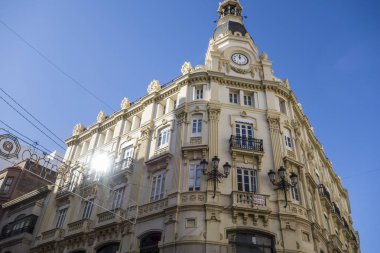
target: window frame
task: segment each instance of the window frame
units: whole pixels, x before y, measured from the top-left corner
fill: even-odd
[[[250,94],[244,93],[243,96],[243,100],[244,106],[255,107],[255,103],[254,94]],[[251,99],[248,99],[249,98]]]
[[[190,164],[189,167],[189,183],[188,187],[189,191],[200,191],[201,189],[201,183],[202,173],[201,166],[198,164]]]
[[[300,188],[299,186],[300,182],[299,182],[293,187],[291,187],[291,191],[292,201],[298,204],[301,203],[301,197]]]
[[[112,195],[113,193],[112,199],[111,210],[114,210],[122,208],[125,192],[125,186],[120,186],[122,187],[114,188],[112,191]]]
[[[56,226],[54,227],[59,228],[63,228],[63,224],[64,225],[67,213],[67,212],[69,208],[67,205],[66,207],[62,207],[57,210],[57,215]]]
[[[166,171],[164,170],[162,171],[156,172],[156,173],[152,175],[151,185],[151,189],[150,200],[151,202],[159,200],[164,198],[165,194],[166,175]]]
[[[82,219],[89,219],[91,216],[94,204],[95,198],[90,198],[86,200],[85,201],[82,215]]]
[[[251,168],[241,167],[237,167],[236,170],[236,180],[237,190],[240,192],[246,192],[257,193],[258,191],[258,176],[257,169]],[[241,180],[239,180],[239,177],[241,177]],[[245,188],[248,186],[248,189]],[[247,183],[246,179],[248,179]]]
[[[238,104],[240,103],[239,98],[240,95],[239,92],[233,91],[230,90],[229,93],[229,102],[232,104]]]
[[[14,177],[8,176],[6,177],[5,178],[5,179],[2,184],[4,184],[1,187],[1,192],[6,193],[8,193],[11,189],[14,179]]]
[[[160,130],[159,130],[157,138],[157,149],[161,149],[169,146],[170,140],[170,127],[167,127]],[[165,140],[165,142],[162,141]]]
[[[280,97],[278,97],[279,101],[279,109],[280,113],[282,113],[286,115],[287,115],[287,107],[285,99],[284,99]]]
[[[204,98],[204,85],[195,85],[194,88],[194,93],[193,100],[203,100]]]
[[[194,136],[201,136],[202,134],[203,126],[203,122],[202,115],[200,116],[194,116],[192,121],[191,128],[191,135]]]

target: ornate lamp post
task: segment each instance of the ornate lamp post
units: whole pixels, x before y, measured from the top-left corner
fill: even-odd
[[[286,204],[285,204],[284,208],[286,208],[288,203],[287,194],[288,189],[290,188],[294,188],[298,182],[298,177],[293,171],[290,175],[290,183],[286,177],[286,170],[282,165],[278,170],[277,172],[279,177],[279,181],[276,182],[276,175],[275,171],[271,170],[268,173],[270,180],[273,185],[278,186],[277,190],[281,189],[284,192]]]
[[[225,178],[227,178],[230,173],[231,165],[227,162],[223,165],[224,173],[219,172],[218,168],[220,160],[216,155],[212,160],[212,169],[211,171],[207,171],[207,167],[208,163],[204,158],[200,163],[200,164],[203,174],[208,176],[208,181],[212,180],[213,182],[213,186],[214,194],[212,198],[215,198],[216,192],[216,186],[217,182],[222,182],[218,179]]]

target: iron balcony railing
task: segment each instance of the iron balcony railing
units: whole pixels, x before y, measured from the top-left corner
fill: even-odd
[[[26,233],[32,234],[37,220],[39,216],[33,215],[29,215],[22,218],[8,224],[9,225],[4,226],[1,233],[0,240],[14,236],[19,234]]]
[[[349,225],[346,219],[343,217],[342,220],[343,220],[343,224],[345,228],[349,229]]]
[[[248,150],[258,151],[259,152],[263,152],[263,140],[261,139],[256,139],[251,137],[247,137],[237,136],[231,135],[230,142],[230,147]]]
[[[331,196],[329,192],[326,187],[322,184],[319,184],[318,188],[320,196],[322,197],[326,197],[329,201],[331,204]]]
[[[333,202],[333,213],[336,213],[340,218],[341,216],[341,212],[339,208],[335,202]]]
[[[116,162],[111,171],[112,174],[116,174],[122,171],[131,171],[132,173],[134,166],[134,159],[130,157],[129,157],[117,162]]]

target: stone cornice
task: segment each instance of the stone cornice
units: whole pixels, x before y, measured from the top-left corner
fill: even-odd
[[[4,209],[18,204],[24,201],[31,199],[35,199],[36,196],[41,196],[39,195],[45,194],[49,192],[53,189],[53,185],[47,185],[43,187],[30,192],[21,196],[17,198],[2,204],[2,208]]]

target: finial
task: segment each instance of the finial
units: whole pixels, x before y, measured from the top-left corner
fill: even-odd
[[[73,131],[73,135],[76,136],[74,135],[79,135],[81,133],[85,130],[85,126],[84,128],[83,124],[79,123],[75,125]]]
[[[131,104],[130,100],[126,97],[124,97],[122,101],[120,107],[121,105],[121,109],[128,109],[131,105]]]
[[[100,111],[97,117],[97,123],[102,123],[106,118],[106,116],[104,112],[102,111]]]
[[[161,86],[158,80],[153,80],[148,87],[147,91],[149,95],[150,94],[156,92],[158,92],[161,88]]]
[[[186,61],[183,65],[181,69],[182,74],[184,75],[190,73],[190,72],[192,68],[192,66],[190,62]]]

